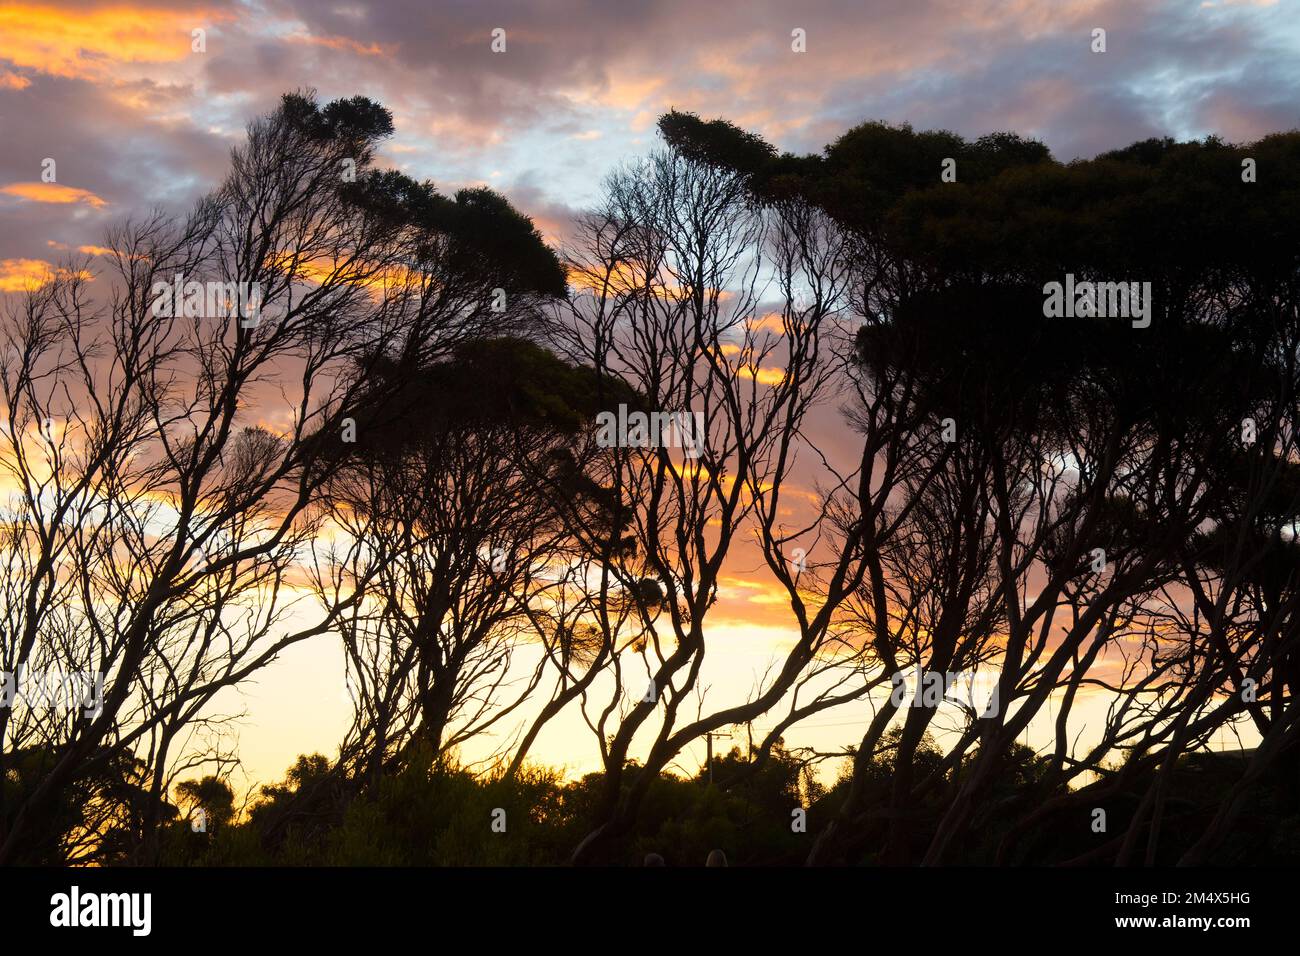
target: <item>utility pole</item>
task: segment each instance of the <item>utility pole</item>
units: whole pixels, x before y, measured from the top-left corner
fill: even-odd
[[[706,765],[708,769],[708,782],[710,787],[713,786],[713,750],[712,741],[713,737],[731,737],[732,735],[728,733],[714,732],[708,732],[704,734],[706,741]]]

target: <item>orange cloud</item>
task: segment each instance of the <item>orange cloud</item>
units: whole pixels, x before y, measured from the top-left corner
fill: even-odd
[[[11,63],[62,77],[86,78],[99,76],[111,63],[153,63],[178,61],[191,56],[192,29],[208,28],[234,17],[227,13],[213,14],[200,8],[176,10],[114,5],[70,12],[51,5],[17,3],[0,6],[0,50]]]
[[[757,367],[749,365],[742,365],[736,369],[737,376],[750,379],[762,385],[774,386],[782,384],[785,380],[786,374],[784,370],[775,368]]]
[[[324,47],[332,50],[349,52],[366,56],[393,56],[398,48],[396,44],[380,44],[376,43],[364,44],[350,38],[339,36],[318,36],[307,33],[292,33],[283,37],[287,42]]]
[[[21,258],[0,260],[0,292],[23,292],[35,290],[49,282],[57,276],[71,275],[68,270],[54,267],[47,261]],[[79,277],[88,281],[93,281],[93,275],[84,271],[79,271]]]
[[[0,260],[0,292],[19,292],[34,291],[57,277],[67,277],[72,275],[70,270],[55,267],[45,260],[18,258]],[[79,270],[75,275],[86,281],[93,281],[95,276],[84,270]]]
[[[36,288],[48,281],[52,273],[51,264],[42,260],[24,259],[0,259],[0,292],[20,292]]]
[[[107,202],[88,190],[53,183],[35,182],[20,182],[10,184],[0,189],[1,193],[37,202],[63,204],[83,202],[95,208],[107,206]]]
[[[105,247],[94,245],[79,245],[76,251],[84,254],[93,255],[109,255],[113,253],[112,249]],[[55,240],[47,240],[47,247],[61,251],[67,251],[71,248],[65,243],[59,242]]]
[[[750,317],[746,322],[746,326],[752,331],[763,331],[770,332],[780,335],[784,334],[785,324],[782,313],[776,312],[770,312],[758,317]]]

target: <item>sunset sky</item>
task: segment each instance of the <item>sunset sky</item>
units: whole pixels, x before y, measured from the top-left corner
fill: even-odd
[[[155,205],[181,210],[220,179],[248,118],[271,111],[283,92],[314,87],[322,99],[363,94],[391,108],[397,129],[378,159],[449,192],[466,185],[491,185],[533,218],[549,241],[563,243],[573,214],[594,201],[606,172],[655,146],[654,120],[669,107],[725,117],[789,151],[814,152],[858,122],[880,119],[975,136],[1004,128],[1044,140],[1059,160],[1088,156],[1154,135],[1193,138],[1215,133],[1237,142],[1300,126],[1300,0],[949,0],[701,3],[697,0],[550,0],[534,3],[428,0],[267,3],[0,3],[0,294],[15,294],[67,255],[98,256],[107,226]],[[277,779],[298,752],[332,752],[344,726],[341,658],[327,643],[295,649],[227,708],[248,710],[240,749],[250,780]],[[710,635],[724,664],[711,683],[720,701],[744,695],[788,632],[775,586],[736,567]],[[595,769],[597,753],[575,716],[549,729],[536,756],[574,770]],[[855,738],[861,721],[846,713],[822,719],[796,739],[830,747]],[[1107,53],[1089,50],[1094,28],[1107,30]],[[791,52],[791,30],[806,30],[807,53]],[[490,49],[495,28],[506,30],[506,52]],[[57,182],[41,181],[46,158],[57,163]],[[205,52],[191,49],[195,29],[205,30]]]

